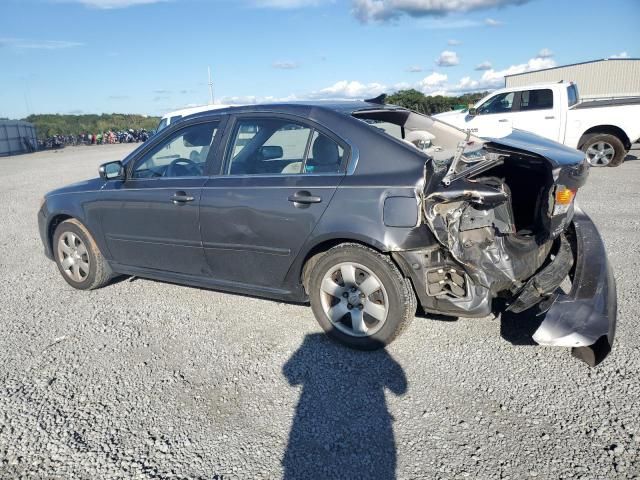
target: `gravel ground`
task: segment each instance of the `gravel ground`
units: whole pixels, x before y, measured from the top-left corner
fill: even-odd
[[[8,478],[376,478],[584,478],[593,479],[640,478],[640,318],[637,273],[640,269],[640,151],[635,151],[622,167],[592,170],[589,186],[579,193],[580,204],[591,214],[604,236],[618,282],[619,324],[614,354],[594,370],[572,358],[568,350],[531,346],[525,327],[496,319],[462,319],[452,322],[420,318],[384,352],[364,353],[347,350],[325,339],[307,307],[139,279],[121,281],[94,292],[71,290],[43,254],[35,221],[40,197],[48,190],[96,174],[98,163],[123,157],[131,146],[70,147],[63,150],[0,159],[0,322],[0,478]]]

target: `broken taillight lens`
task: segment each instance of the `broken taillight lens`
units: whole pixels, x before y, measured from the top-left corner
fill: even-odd
[[[554,206],[553,215],[558,215],[567,213],[574,200],[577,190],[569,188],[563,185],[557,185],[555,193],[555,201]]]

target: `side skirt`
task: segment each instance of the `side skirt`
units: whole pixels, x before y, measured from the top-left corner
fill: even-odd
[[[283,289],[258,286],[236,282],[218,280],[207,277],[203,277],[138,267],[134,267],[110,262],[110,266],[115,273],[123,275],[128,275],[151,279],[171,283],[208,289],[239,294],[298,303],[307,303],[308,299],[302,287],[297,291]]]

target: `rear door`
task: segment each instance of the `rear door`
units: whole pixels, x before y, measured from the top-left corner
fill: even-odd
[[[107,182],[99,201],[94,206],[98,211],[107,246],[113,261],[125,266],[146,268],[190,275],[208,275],[208,267],[204,257],[199,227],[199,206],[202,189],[206,179],[208,157],[217,140],[220,121],[200,121],[163,134],[157,141],[128,164],[126,181]]]
[[[235,116],[225,151],[221,155],[221,164],[218,175],[210,177],[204,186],[201,199],[200,220],[204,251],[213,279],[238,285],[243,284],[266,289],[281,287],[288,269],[325,210],[344,174],[349,149],[344,142],[327,130],[298,117],[273,114]]]
[[[561,115],[559,101],[554,101],[553,90],[549,88],[541,88],[537,89],[524,90],[519,93],[519,100],[516,111],[511,115],[513,127],[540,135],[555,141],[560,141],[561,121]]]

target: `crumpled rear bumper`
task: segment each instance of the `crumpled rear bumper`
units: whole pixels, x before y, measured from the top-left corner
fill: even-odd
[[[614,341],[617,318],[617,298],[615,281],[600,234],[592,221],[583,211],[576,209],[573,220],[575,231],[575,266],[571,291],[567,294],[559,295],[544,314],[543,320],[532,339],[541,345],[571,347],[573,355],[591,366],[599,364],[610,352]]]

